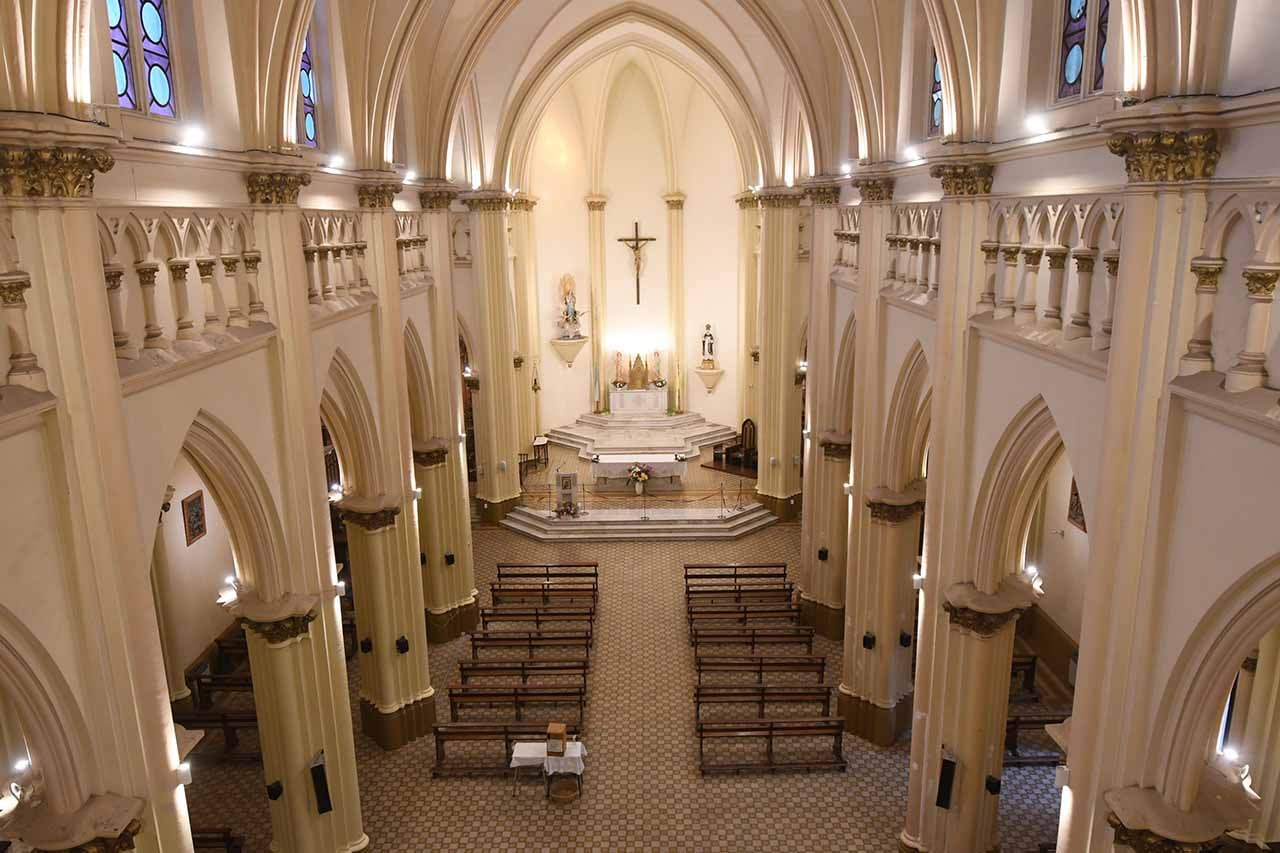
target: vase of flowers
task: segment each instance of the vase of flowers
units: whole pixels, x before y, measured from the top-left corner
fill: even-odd
[[[645,484],[650,478],[651,470],[649,466],[639,463],[635,463],[629,468],[628,475],[629,482],[634,485],[635,492],[638,496],[643,494]]]

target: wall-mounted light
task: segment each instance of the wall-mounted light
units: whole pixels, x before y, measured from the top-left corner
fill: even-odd
[[[331,169],[341,169],[345,164],[344,158],[340,155],[333,155],[328,162],[328,167]]]
[[[198,147],[203,146],[206,140],[206,133],[203,127],[193,124],[183,126],[180,138],[180,144],[187,147]]]
[[[845,496],[852,496],[853,490],[853,484],[848,482],[842,483],[842,491]]]
[[[914,573],[912,576],[912,585],[914,590],[921,590],[923,587],[925,578],[923,574],[919,573]]]
[[[798,362],[795,375],[795,384],[798,386],[804,383],[807,376],[808,362],[803,360]]]
[[[908,162],[913,162],[921,159],[917,148],[913,146],[909,146],[903,152],[904,156]]]
[[[412,495],[415,500],[420,500],[423,495],[423,491],[421,487],[417,487],[415,486],[412,490]]]
[[[414,181],[417,177],[417,173],[412,170],[406,172],[404,179],[406,182],[410,182]]]
[[[347,589],[345,581],[338,580],[335,586],[335,590],[337,597],[342,597],[346,595]]]
[[[177,776],[179,784],[184,785],[190,785],[192,782],[192,770],[189,762],[184,761],[179,764],[177,768]]]
[[[846,175],[851,174],[853,170],[853,164],[847,160],[841,167],[841,172]]]
[[[15,773],[25,773],[30,767],[30,761],[26,758],[22,758],[15,762],[13,769]]]
[[[1049,132],[1049,126],[1047,120],[1043,114],[1033,114],[1026,117],[1025,122],[1025,127],[1028,132],[1033,135],[1041,135]]]

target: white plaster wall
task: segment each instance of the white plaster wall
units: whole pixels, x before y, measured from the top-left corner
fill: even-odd
[[[1065,453],[1060,454],[1048,473],[1044,494],[1045,508],[1038,538],[1039,546],[1036,553],[1027,553],[1027,562],[1036,566],[1043,578],[1044,592],[1038,603],[1039,607],[1079,645],[1089,558],[1089,536],[1067,520],[1067,515],[1073,471]],[[1086,526],[1089,518],[1089,507],[1085,506]]]
[[[881,404],[882,420],[880,428],[882,432],[887,428],[887,419],[895,388],[903,371],[908,354],[917,342],[924,351],[931,375],[934,371],[933,356],[935,326],[933,321],[911,311],[891,304],[886,304],[882,326],[885,371],[881,378]],[[882,483],[872,483],[871,486],[886,485]]]
[[[234,620],[215,602],[225,577],[235,574],[231,541],[217,501],[185,455],[181,454],[176,462],[169,482],[175,489],[170,511],[164,514],[159,535],[164,537],[169,572],[162,583],[166,593],[160,603],[167,634],[173,644],[168,650],[171,664],[184,669]],[[203,490],[208,533],[188,546],[186,541],[181,502],[198,490]]]
[[[1240,95],[1280,86],[1280,71],[1275,62],[1275,46],[1280,39],[1280,20],[1272,0],[1236,0],[1225,69],[1221,91],[1228,95]]]

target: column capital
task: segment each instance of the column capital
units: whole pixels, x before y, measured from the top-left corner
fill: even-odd
[[[202,278],[208,277],[213,275],[215,263],[218,259],[211,257],[196,258],[198,275]]]
[[[448,210],[459,194],[458,190],[450,184],[442,184],[419,192],[419,201],[422,209],[430,211],[443,210]]]
[[[371,532],[391,527],[402,509],[398,502],[393,502],[386,496],[374,496],[372,497],[351,497],[345,498],[337,504],[339,514],[343,521],[360,527]]]
[[[319,596],[289,593],[271,601],[265,601],[250,587],[237,583],[233,586],[234,596],[219,598],[221,605],[246,628],[255,632],[270,644],[278,645],[307,635],[310,624],[316,617],[315,609],[319,602]]]
[[[804,195],[803,191],[796,188],[783,186],[761,188],[755,195],[762,208],[798,208]]]
[[[972,196],[989,194],[992,188],[994,168],[993,164],[985,162],[970,162],[966,163],[939,163],[930,167],[929,175],[942,181],[943,196]]]
[[[524,193],[517,193],[513,198],[511,204],[512,209],[518,211],[530,212],[535,208],[538,201],[537,197]]]
[[[1019,574],[1005,577],[996,593],[987,593],[980,591],[973,582],[954,583],[946,590],[943,608],[950,618],[951,626],[986,639],[992,637],[1014,621],[1035,602],[1040,593],[1025,576]]]
[[[585,201],[589,211],[604,211],[607,200],[607,196],[595,194],[590,194],[585,197]]]
[[[466,193],[460,193],[459,198],[468,208],[472,212],[505,212],[511,209],[513,196],[509,193],[499,190],[482,190]]]
[[[1077,271],[1081,273],[1093,273],[1094,267],[1097,254],[1095,250],[1091,249],[1076,249],[1071,251],[1070,255],[1076,262]]]
[[[1244,267],[1242,272],[1249,298],[1264,301],[1271,301],[1274,296],[1277,282],[1280,277],[1280,266],[1272,265],[1251,265]]]
[[[669,210],[682,210],[686,199],[685,194],[678,192],[669,193],[662,196]]]
[[[280,206],[297,204],[301,187],[311,184],[311,175],[307,172],[247,172],[245,177],[250,204]]]
[[[167,260],[167,265],[171,278],[182,280],[186,279],[191,261],[189,258],[175,258]]]
[[[1061,246],[1045,247],[1044,252],[1049,261],[1049,270],[1064,270],[1066,266],[1066,262],[1068,254],[1068,248]]]
[[[108,263],[104,265],[104,274],[106,281],[108,290],[115,290],[121,287],[124,271],[123,265],[118,264]]]
[[[0,274],[0,305],[25,305],[24,292],[31,287],[30,277],[26,272],[16,271],[8,273]]]
[[[1107,147],[1114,154],[1124,158],[1129,183],[1183,182],[1212,179],[1221,155],[1219,132],[1214,128],[1193,130],[1154,130],[1115,133],[1107,140]]]
[[[1042,260],[1045,250],[1043,246],[1027,246],[1022,248],[1022,254],[1027,266],[1032,267],[1038,267]]]
[[[900,493],[886,487],[876,487],[869,490],[866,505],[870,511],[872,520],[885,524],[898,524],[908,520],[925,509],[923,483],[918,481]]]
[[[735,201],[740,209],[755,209],[759,207],[758,199],[753,191],[749,190],[734,196]]]
[[[0,146],[0,194],[15,197],[84,199],[93,195],[95,173],[109,171],[114,165],[114,159],[106,150],[95,148],[53,147],[25,148]]]
[[[358,205],[362,208],[392,208],[395,197],[403,190],[403,184],[399,182],[387,181],[363,183],[357,186]]]
[[[839,433],[832,431],[825,431],[819,435],[818,442],[826,459],[847,460],[851,458],[851,435],[847,433]]]
[[[435,467],[444,463],[449,451],[448,442],[441,438],[434,438],[427,441],[414,443],[412,453],[414,464],[426,468]]]
[[[1001,248],[999,242],[987,240],[980,243],[980,248],[984,255],[985,262],[995,263],[998,259],[998,254]]]
[[[816,176],[802,183],[804,195],[814,206],[835,206],[839,204],[842,184],[842,180],[828,176]]]
[[[871,203],[892,201],[895,179],[887,176],[880,176],[876,177],[855,177],[852,181],[852,185],[859,190],[863,202]]]

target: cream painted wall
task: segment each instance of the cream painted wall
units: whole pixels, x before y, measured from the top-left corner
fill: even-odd
[[[1274,47],[1280,39],[1280,17],[1276,16],[1273,0],[1235,0],[1235,10],[1221,92],[1228,95],[1241,95],[1280,86],[1280,71],[1275,64]]]
[[[1073,474],[1070,459],[1062,452],[1054,462],[1046,478],[1043,519],[1038,534],[1033,540],[1039,543],[1034,553],[1028,552],[1026,562],[1036,566],[1044,579],[1044,593],[1038,603],[1039,608],[1079,644],[1089,557],[1089,536],[1067,520],[1067,513]],[[1086,527],[1090,508],[1085,505]]]
[[[175,490],[170,512],[165,513],[158,535],[164,536],[169,572],[163,583],[166,592],[161,603],[166,631],[174,644],[168,651],[172,665],[185,668],[234,620],[216,603],[217,592],[226,577],[234,574],[234,559],[229,535],[216,501],[184,454],[177,459],[170,481]],[[181,502],[198,490],[203,490],[208,533],[190,545],[186,544]]]

